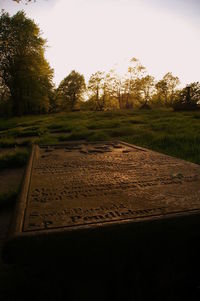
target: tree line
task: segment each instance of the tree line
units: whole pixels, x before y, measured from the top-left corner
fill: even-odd
[[[137,58],[131,58],[127,71],[124,75],[120,75],[113,69],[108,72],[97,71],[96,73],[92,74],[87,84],[83,75],[74,70],[63,79],[57,89],[53,83],[53,70],[45,58],[46,41],[41,36],[40,30],[33,20],[26,17],[25,13],[21,11],[12,16],[2,10],[0,17],[0,114],[16,116],[27,114],[36,114],[54,112],[66,110],[72,111],[81,109],[88,110],[96,110],[100,111],[112,109],[130,109],[135,107],[144,108],[148,108],[158,106],[172,107],[175,109],[196,109],[197,105],[200,100],[200,83],[196,82],[189,85],[182,89],[179,89],[180,80],[169,71],[162,79],[157,82],[153,76],[147,74],[146,69]]]

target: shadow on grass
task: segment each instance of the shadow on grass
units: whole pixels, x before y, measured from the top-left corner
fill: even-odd
[[[16,201],[18,193],[18,191],[11,191],[9,192],[0,194],[0,210],[1,210],[5,209],[14,205]]]
[[[28,159],[29,155],[29,151],[27,150],[19,150],[14,152],[6,154],[0,156],[0,170],[13,168],[17,168],[20,167],[25,166],[26,163]]]

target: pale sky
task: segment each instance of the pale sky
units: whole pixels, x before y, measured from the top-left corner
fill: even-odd
[[[19,10],[24,9],[28,17],[34,19],[43,32],[43,37],[47,39],[49,46],[46,51],[46,58],[54,69],[56,86],[73,69],[83,74],[87,81],[91,74],[97,71],[107,71],[115,67],[121,72],[126,70],[128,60],[134,57],[138,58],[147,69],[148,73],[154,76],[157,80],[162,78],[165,73],[170,72],[179,77],[183,85],[195,81],[200,81],[200,0],[39,0],[35,3],[27,4],[18,4],[10,0],[0,0],[0,7],[13,14]]]

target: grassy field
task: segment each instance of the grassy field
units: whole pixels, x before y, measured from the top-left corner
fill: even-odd
[[[138,111],[94,112],[80,112],[39,116],[32,116],[0,120],[0,148],[12,149],[15,150],[16,158],[20,158],[21,152],[19,147],[28,147],[33,143],[51,144],[74,140],[80,140],[84,139],[90,141],[118,139],[152,149],[197,163],[200,163],[200,113],[194,113],[190,112],[184,113],[177,113],[170,111]],[[1,158],[1,163],[3,157],[7,155],[5,151]],[[10,159],[13,160],[13,156],[9,155]]]
[[[0,119],[0,149],[12,149],[15,153],[15,159],[20,161],[21,152],[20,150],[23,146],[23,153],[33,143],[51,144],[60,143],[71,140],[80,140],[84,139],[90,141],[119,139],[131,143],[146,147],[164,153],[190,161],[200,164],[200,112],[175,112],[163,110],[143,111],[131,111],[99,112],[80,112],[56,114],[39,116],[30,116],[17,118],[5,119]],[[0,159],[0,169],[7,166],[1,163],[4,157],[7,156],[6,151],[2,152]],[[9,155],[10,158],[14,163],[13,156]],[[6,160],[9,166],[9,157]]]
[[[7,169],[18,168],[26,164],[30,147],[33,143],[50,144],[62,143],[73,140],[85,140],[89,141],[110,140],[120,140],[149,148],[157,151],[200,164],[200,112],[175,112],[168,110],[136,111],[131,110],[126,111],[90,112],[77,112],[35,116],[30,116],[6,119],[0,119],[0,175],[3,170]],[[0,199],[4,192],[0,191]]]

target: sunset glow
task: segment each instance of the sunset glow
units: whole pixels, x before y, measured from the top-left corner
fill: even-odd
[[[55,80],[56,86],[73,69],[83,73],[87,81],[91,74],[98,70],[107,71],[114,67],[121,73],[125,72],[128,64],[128,60],[132,57],[138,58],[145,67],[149,73],[159,79],[169,71],[180,78],[183,85],[200,79],[199,73],[200,67],[199,52],[200,54],[199,23],[195,21],[195,17],[178,14],[175,8],[166,9],[166,7],[155,4],[160,1],[112,0],[48,0],[50,1],[39,0],[35,3],[27,5],[21,4],[17,4],[10,0],[1,0],[2,7],[14,14],[17,10],[24,9],[26,13],[38,23],[43,33],[43,37],[47,39],[49,46],[46,51],[46,56],[55,72]]]

